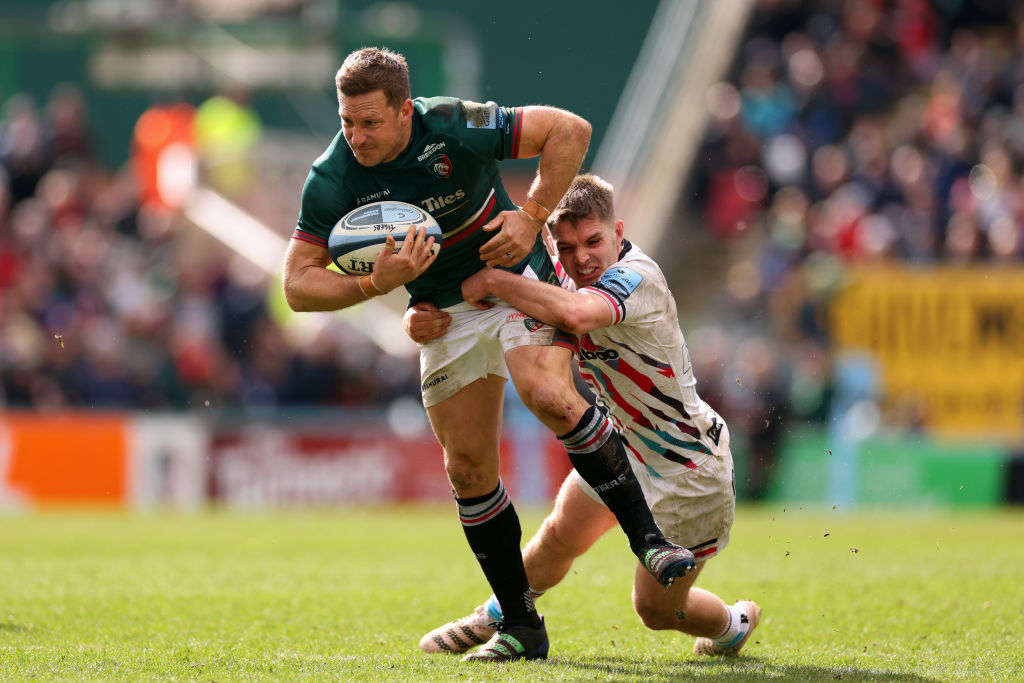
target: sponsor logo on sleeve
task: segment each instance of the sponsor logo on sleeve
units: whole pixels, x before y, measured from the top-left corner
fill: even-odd
[[[476,129],[497,129],[497,106],[493,103],[482,104],[470,102],[466,102],[467,128]]]
[[[597,285],[612,293],[617,295],[622,299],[628,297],[640,284],[643,280],[642,276],[632,269],[621,267],[614,267],[607,270],[596,284]]]

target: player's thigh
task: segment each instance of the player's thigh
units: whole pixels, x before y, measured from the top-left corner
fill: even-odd
[[[505,351],[505,361],[512,380],[523,403],[550,429],[558,436],[568,433],[576,426],[590,405],[575,388],[571,371],[572,354],[568,349],[560,347],[531,345],[512,348]]]
[[[429,409],[461,392],[472,383],[490,376],[507,377],[503,349],[498,340],[506,315],[492,310],[482,311],[464,303],[443,309],[452,317],[447,334],[419,345],[423,404]]]
[[[449,398],[427,408],[427,414],[435,434],[444,451],[446,469],[458,493],[463,496],[482,495],[492,490],[497,481],[499,466],[499,450],[505,379],[493,374],[469,384]]]

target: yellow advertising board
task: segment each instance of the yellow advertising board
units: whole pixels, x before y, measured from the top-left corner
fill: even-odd
[[[940,267],[926,268],[865,268],[852,271],[848,284],[833,301],[830,312],[833,337],[839,350],[866,350],[877,359],[882,374],[883,398],[888,414],[921,423],[925,427],[944,434],[987,435],[1014,440],[1024,437],[1024,268]]]

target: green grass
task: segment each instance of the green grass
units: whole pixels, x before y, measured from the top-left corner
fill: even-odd
[[[540,601],[552,639],[550,660],[497,667],[466,666],[453,657],[425,656],[415,647],[422,632],[470,610],[489,593],[449,506],[262,514],[132,515],[120,513],[59,511],[0,516],[0,680],[51,679],[94,680],[644,680],[1024,680],[1020,639],[1024,634],[1024,511],[994,513],[858,513],[774,507],[740,509],[730,548],[709,565],[700,583],[729,601],[751,596],[763,606],[765,618],[742,657],[730,660],[694,658],[690,639],[680,634],[646,631],[632,612],[629,589],[635,565],[620,534],[610,535],[578,562],[565,582]],[[526,533],[534,531],[543,511],[523,514]]]

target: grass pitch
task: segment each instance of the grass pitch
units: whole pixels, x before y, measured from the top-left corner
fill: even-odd
[[[710,563],[699,583],[730,601],[750,596],[764,607],[764,620],[741,657],[727,660],[694,658],[691,639],[676,633],[646,631],[632,612],[629,589],[635,564],[621,534],[614,531],[578,562],[565,582],[540,600],[552,640],[550,660],[493,667],[464,665],[452,657],[423,655],[416,646],[422,632],[473,609],[489,593],[450,506],[272,513],[211,512],[193,515],[134,515],[118,512],[58,511],[0,516],[0,680],[555,680],[838,680],[901,681],[1024,679],[1024,512],[856,513],[777,506],[739,509],[730,548]],[[527,535],[537,528],[543,510],[522,514]]]

